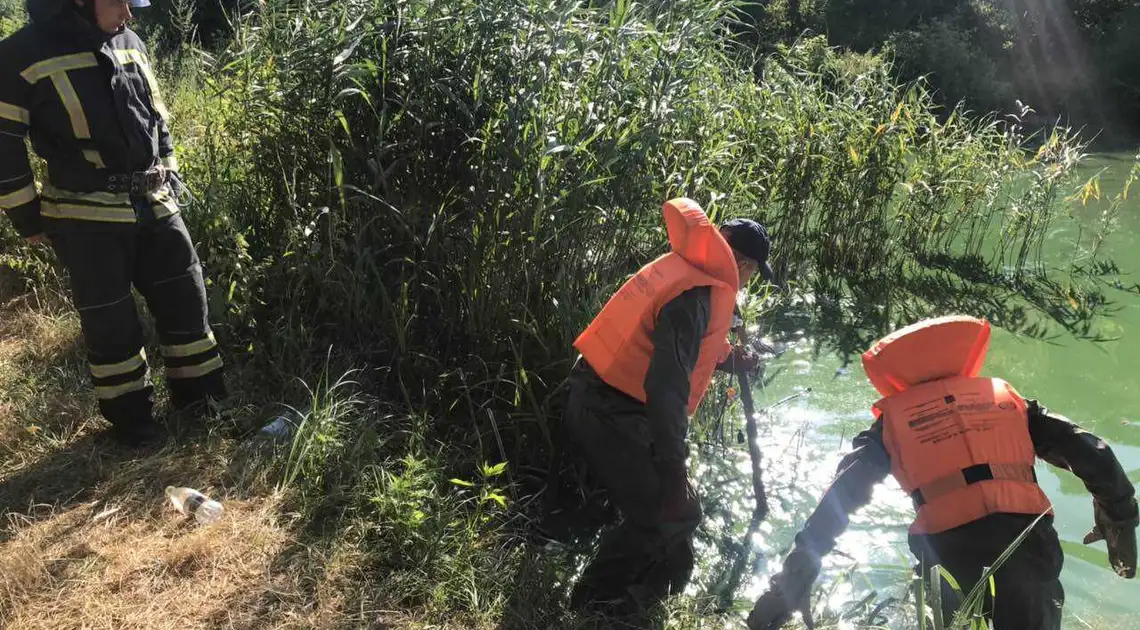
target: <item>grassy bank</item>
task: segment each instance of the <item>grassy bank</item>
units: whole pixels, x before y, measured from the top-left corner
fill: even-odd
[[[882,58],[837,53],[814,39],[760,60],[729,38],[729,4],[713,0],[645,4],[450,0],[280,2],[238,24],[231,44],[208,53],[188,44],[164,71],[180,160],[197,201],[184,212],[206,266],[214,322],[231,368],[235,398],[214,411],[209,432],[175,425],[176,439],[157,452],[136,456],[111,449],[99,439],[74,316],[50,252],[22,247],[6,226],[0,240],[7,309],[2,336],[0,507],[11,515],[2,555],[0,624],[9,627],[480,627],[575,627],[594,623],[565,613],[562,599],[581,557],[578,545],[542,551],[525,543],[551,463],[572,339],[624,278],[666,246],[659,211],[662,200],[682,194],[699,200],[715,219],[751,215],[772,227],[783,293],[753,287],[752,318],[791,296],[809,300],[843,346],[926,312],[952,307],[1000,317],[1006,308],[993,294],[1026,295],[1064,327],[1086,321],[1105,303],[1083,284],[1048,280],[1038,258],[1045,233],[1056,220],[1082,147],[1067,131],[1030,140],[1011,121],[939,115],[921,85],[895,85]],[[677,628],[736,622],[728,574],[705,577],[701,592],[672,602],[662,621]],[[161,490],[169,482],[205,488],[233,506],[224,526],[208,530],[186,530],[162,507]],[[255,448],[249,434],[284,407],[300,427],[288,445]],[[695,424],[696,439],[709,441],[726,408],[718,391]],[[1087,266],[1087,254],[1074,243],[1075,260]]]

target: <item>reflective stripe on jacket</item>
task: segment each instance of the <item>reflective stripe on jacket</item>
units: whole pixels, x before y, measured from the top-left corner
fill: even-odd
[[[658,313],[663,306],[689,289],[701,286],[711,287],[710,322],[702,340],[698,359],[690,377],[689,414],[696,410],[707,389],[716,365],[728,357],[730,347],[726,338],[731,326],[739,278],[734,257],[727,243],[696,202],[688,199],[676,199],[665,203],[663,211],[672,250],[644,267],[619,289],[585,331],[575,340],[575,346],[589,364],[607,384],[642,402],[646,401],[645,381],[653,351],[652,336]]]
[[[874,405],[875,414],[883,418],[883,441],[891,461],[891,473],[916,504],[917,517],[910,530],[914,534],[931,534],[945,531],[994,513],[1040,514],[1050,510],[1050,502],[1037,484],[1033,469],[1036,456],[1028,425],[1027,402],[1004,380],[978,377],[989,344],[990,328],[985,321],[963,317],[948,317],[921,322],[901,330],[884,339],[864,355],[864,365],[870,380],[886,397]]]

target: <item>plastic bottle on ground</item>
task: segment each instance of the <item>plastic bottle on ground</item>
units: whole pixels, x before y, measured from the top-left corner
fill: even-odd
[[[166,495],[177,510],[184,515],[192,514],[197,522],[202,525],[209,525],[219,520],[224,515],[224,508],[222,504],[206,496],[193,488],[168,486],[165,490]]]
[[[259,431],[259,435],[273,441],[282,441],[290,437],[294,428],[288,417],[281,415],[276,417],[269,423],[262,427]]]

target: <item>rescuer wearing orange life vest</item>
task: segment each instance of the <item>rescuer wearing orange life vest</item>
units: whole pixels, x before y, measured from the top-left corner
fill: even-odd
[[[738,287],[745,286],[756,271],[770,280],[769,237],[761,224],[738,218],[717,229],[694,200],[680,198],[666,202],[663,212],[672,251],[647,264],[621,287],[574,344],[581,355],[569,378],[570,391],[564,424],[570,440],[594,479],[604,487],[623,520],[603,534],[596,556],[585,569],[572,594],[572,607],[613,614],[640,613],[686,584],[693,567],[692,537],[702,517],[698,498],[687,480],[685,439],[689,415],[698,407],[715,369],[753,368],[757,360],[732,349],[726,337],[733,324]]]
[[[986,612],[997,630],[1059,630],[1064,594],[1059,578],[1064,557],[1053,524],[1050,501],[1037,484],[1033,467],[1036,457],[1077,474],[1093,496],[1095,526],[1083,542],[1106,540],[1110,565],[1121,577],[1134,578],[1137,563],[1136,534],[1138,515],[1134,489],[1116,457],[1104,442],[1032,400],[1025,400],[1003,379],[978,377],[988,349],[991,329],[986,321],[958,316],[923,321],[886,336],[862,356],[868,379],[884,397],[872,407],[877,418],[871,429],[854,438],[855,450],[842,460],[835,480],[797,537],[794,548],[749,617],[749,630],[774,630],[788,621],[791,611],[800,611],[810,626],[810,591],[820,569],[820,557],[829,552],[847,524],[849,515],[870,500],[872,487],[891,473],[912,499],[918,514],[909,531],[909,546],[924,568],[943,565],[967,593],[999,556],[1040,515],[1049,512],[994,575],[996,596],[988,599]],[[942,597],[944,619],[949,619],[959,602],[947,586]]]

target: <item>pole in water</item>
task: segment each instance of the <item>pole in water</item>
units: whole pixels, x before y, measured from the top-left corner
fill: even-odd
[[[758,431],[753,399],[746,371],[742,368],[737,370],[737,375],[739,380],[741,401],[746,415],[746,428],[752,473],[752,482],[756,504],[755,509],[755,516],[759,521],[763,521],[769,512],[769,508],[765,488],[763,483],[761,466],[762,460],[762,454],[758,442]]]

